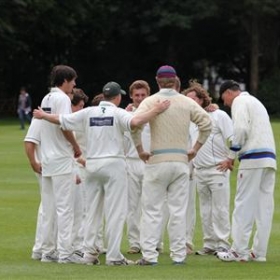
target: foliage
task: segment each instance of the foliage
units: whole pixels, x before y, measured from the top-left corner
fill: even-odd
[[[172,0],[161,0],[155,1],[139,0],[136,5],[134,1],[113,0],[12,0],[8,1],[0,1],[0,85],[1,89],[0,97],[16,96],[21,85],[26,85],[33,98],[36,106],[48,89],[48,76],[52,67],[57,64],[68,64],[78,71],[78,84],[91,97],[99,92],[104,84],[110,80],[116,80],[124,87],[128,87],[133,80],[141,78],[147,80],[151,85],[154,92],[157,88],[154,78],[157,67],[163,64],[170,64],[176,67],[184,85],[191,78],[203,79],[207,67],[215,67],[220,77],[235,78],[248,84],[250,79],[250,23],[253,16],[258,16],[260,31],[260,79],[270,75],[279,63],[280,13],[280,0],[249,0],[241,1],[207,0],[203,1],[189,0],[184,1]]]
[[[280,69],[278,69],[274,74],[267,78],[263,80],[261,84],[260,84],[258,96],[260,96],[260,99],[263,103],[271,115],[278,114],[279,116],[280,101],[279,97],[280,91],[280,82],[279,84],[280,78]]]

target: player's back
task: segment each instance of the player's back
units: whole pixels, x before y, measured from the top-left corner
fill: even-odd
[[[71,144],[67,140],[63,134],[61,130],[60,126],[50,123],[46,121],[42,120],[41,139],[41,149],[42,157],[43,175],[54,175],[63,173],[69,171],[73,160],[73,150]],[[71,101],[67,95],[57,88],[53,88],[50,93],[45,96],[42,101],[41,105],[42,109],[49,113],[56,114],[67,114],[71,113]]]

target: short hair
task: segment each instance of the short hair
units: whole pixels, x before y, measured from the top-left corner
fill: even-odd
[[[93,106],[98,106],[101,101],[105,100],[104,95],[105,94],[102,93],[98,94],[92,99],[91,104]]]
[[[212,98],[210,97],[208,92],[204,89],[202,85],[195,80],[190,80],[189,83],[189,87],[186,89],[182,91],[182,95],[183,93],[186,97],[187,95],[187,94],[194,91],[196,93],[196,97],[203,101],[201,106],[204,108],[210,105],[211,103]]]
[[[88,98],[88,97],[84,92],[82,89],[78,88],[74,88],[73,91],[73,97],[71,101],[71,104],[75,106],[76,105],[78,105],[81,100],[83,100],[85,104],[86,102],[87,104]]]
[[[221,84],[219,92],[220,96],[222,96],[222,95],[225,91],[229,89],[233,91],[237,91],[240,90],[240,86],[237,81],[231,80],[227,80],[225,81]]]
[[[176,77],[175,79],[175,83],[176,91],[179,92],[180,92],[181,88],[181,81],[179,77]]]
[[[77,78],[77,74],[75,70],[69,66],[63,65],[58,65],[54,67],[53,68],[50,75],[50,83],[51,87],[61,86],[64,82],[65,80],[69,82],[72,80]]]
[[[137,80],[135,81],[130,85],[129,90],[130,95],[132,94],[133,90],[138,89],[142,89],[142,88],[146,89],[146,90],[149,96],[150,94],[150,87],[148,83],[146,81],[142,80]]]
[[[162,78],[156,77],[157,82],[160,87],[163,88],[172,88],[177,85],[176,77],[164,77]]]

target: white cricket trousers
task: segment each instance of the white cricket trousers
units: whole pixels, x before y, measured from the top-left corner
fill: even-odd
[[[103,208],[104,206],[105,228],[105,238],[107,242],[107,246],[106,261],[118,261],[124,258],[120,250],[124,225],[127,213],[127,184],[126,163],[124,158],[105,158],[101,159],[88,160],[86,166],[87,173],[85,185],[87,201],[87,206],[88,212],[86,216],[84,246],[84,253],[98,254],[97,242],[99,233],[103,218]]]
[[[151,164],[147,164],[145,168],[142,195],[142,218],[140,232],[140,241],[143,258],[148,261],[153,262],[157,262],[158,258],[158,253],[156,249],[160,239],[161,235],[163,220],[163,215],[162,211],[164,203],[167,201],[167,205],[169,210],[169,215],[168,230],[170,249],[170,256],[173,261],[180,262],[185,260],[186,256],[186,213],[189,189],[189,168],[187,163],[179,162],[162,162],[164,163]]]
[[[187,224],[186,237],[186,243],[193,251],[194,247],[193,240],[195,227],[196,221],[196,179],[195,177],[189,180],[189,190],[188,203],[186,217]]]
[[[42,233],[43,235],[42,222],[43,211],[42,208],[42,203],[40,199],[40,202],[38,210],[36,227],[35,240],[34,247],[33,245],[32,252],[42,254],[42,244],[43,240]],[[56,240],[57,236],[57,221],[56,217],[55,217],[52,228],[53,228],[53,232],[51,235],[54,240]],[[39,185],[40,197],[41,199],[42,189],[42,176],[37,173],[35,173],[36,176],[38,180]]]
[[[215,250],[219,247],[227,249],[230,247],[229,241],[230,233],[230,216],[229,211],[230,195],[229,172],[219,172],[216,167],[196,169],[197,189],[199,197],[200,209],[200,214],[203,232],[203,247],[206,247]]]
[[[248,247],[254,224],[256,225],[256,231],[253,240],[252,250],[256,256],[266,258],[268,244],[271,230],[274,208],[275,169],[269,168],[260,168],[258,169],[248,169],[238,170],[237,179],[237,189],[235,199],[235,203],[232,220],[232,236],[233,242],[232,249],[242,255],[248,255],[249,251]]]
[[[32,249],[32,252],[37,253],[42,253],[42,205],[41,200],[40,202],[37,215],[37,219],[35,237],[35,241],[34,245]],[[42,180],[42,176],[37,173],[35,173],[36,177],[38,181],[39,186],[40,198],[41,196]]]
[[[82,182],[78,185],[74,181],[74,220],[72,236],[72,243],[74,251],[79,251],[84,252],[83,246],[84,240],[85,224],[85,220],[87,212],[88,212],[86,200],[85,179],[86,175],[86,171],[84,167],[79,167],[79,176]],[[96,245],[100,251],[104,250],[103,233],[103,222],[100,227],[98,239]]]
[[[74,251],[83,251],[84,226],[84,221],[86,209],[85,208],[84,182],[82,177],[81,180],[82,180],[80,184],[76,184],[76,181],[73,182],[74,201],[73,206],[74,219],[73,222],[72,239],[72,243]]]
[[[70,173],[68,174],[60,175],[49,177],[42,177],[42,191],[41,195],[42,205],[42,227],[43,231],[42,238],[42,251],[44,256],[50,253],[57,248],[60,259],[66,258],[73,253],[71,234],[72,236],[73,218],[73,182],[75,178],[75,173]],[[57,241],[53,232],[54,224],[57,217]]]
[[[143,176],[145,164],[142,160],[138,159],[134,159],[126,158],[127,167],[127,171],[128,193],[128,198],[127,221],[127,235],[130,248],[135,247],[140,249],[140,230],[141,208],[141,204],[142,186]]]

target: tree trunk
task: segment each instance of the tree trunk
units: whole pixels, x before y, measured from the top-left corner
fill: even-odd
[[[257,95],[259,76],[259,36],[258,17],[255,15],[253,15],[251,21],[251,50],[250,71],[250,91],[252,94]]]

